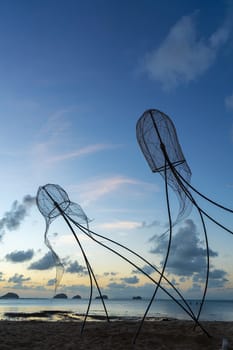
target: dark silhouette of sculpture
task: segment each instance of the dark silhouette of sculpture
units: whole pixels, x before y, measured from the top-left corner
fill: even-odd
[[[145,157],[152,171],[160,173],[164,179],[165,187],[167,208],[169,223],[169,227],[167,231],[160,236],[164,237],[165,233],[169,235],[168,240],[167,252],[164,261],[160,277],[153,295],[144,316],[145,317],[155,297],[165,272],[167,261],[168,261],[171,244],[173,227],[190,213],[192,206],[197,209],[202,225],[205,238],[206,252],[206,279],[202,298],[196,319],[198,321],[205,299],[208,285],[210,263],[209,260],[209,246],[205,218],[207,218],[224,230],[232,234],[233,232],[207,213],[204,209],[200,207],[193,195],[194,193],[206,200],[210,203],[228,212],[233,213],[233,210],[225,207],[208,198],[201,193],[190,184],[191,176],[191,171],[186,161],[179,143],[174,125],[170,118],[161,111],[155,109],[151,109],[144,112],[137,122],[136,130],[138,142]],[[179,211],[176,219],[172,222],[168,189],[169,185],[176,194],[179,202]]]
[[[38,208],[45,219],[46,223],[45,235],[44,236],[46,244],[53,254],[57,270],[56,287],[57,287],[61,279],[64,269],[59,257],[54,250],[48,238],[48,232],[51,222],[59,216],[62,216],[73,235],[83,255],[89,276],[90,286],[90,291],[89,300],[83,323],[81,330],[82,335],[90,308],[93,295],[93,283],[96,286],[105,312],[107,321],[110,321],[104,299],[96,277],[87,256],[75,231],[75,228],[77,228],[95,242],[118,256],[147,277],[152,282],[156,285],[156,289],[159,288],[177,304],[208,334],[201,324],[200,324],[189,305],[183,297],[182,295],[163,273],[160,272],[157,268],[144,258],[129,248],[117,242],[102,235],[98,234],[90,229],[88,223],[89,221],[86,215],[82,209],[78,204],[71,202],[67,194],[59,185],[51,184],[44,185],[46,186],[39,187],[36,200]],[[159,276],[159,282],[156,280],[130,259],[125,256],[123,252],[128,252],[134,257],[141,259],[141,261],[151,267]],[[162,277],[177,294],[177,298],[176,298],[160,284]],[[142,319],[140,327],[133,341],[135,342],[144,321],[147,311]],[[103,242],[105,241],[111,244],[111,247],[104,243]],[[118,250],[114,249],[112,245],[116,246]]]

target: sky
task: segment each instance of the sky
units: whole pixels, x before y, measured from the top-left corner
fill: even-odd
[[[0,184],[0,295],[13,291],[21,297],[54,297],[56,271],[50,250],[44,243],[45,220],[38,209],[35,200],[39,186],[58,184],[66,191],[71,201],[79,204],[88,218],[90,229],[136,251],[160,271],[167,247],[167,240],[158,238],[166,230],[168,221],[163,177],[151,171],[138,144],[136,136],[136,123],[145,110],[152,108],[161,110],[172,119],[186,160],[192,172],[192,185],[215,201],[232,208],[233,181],[232,151],[233,147],[233,1],[210,1],[94,0],[47,0],[33,1],[1,0],[0,5],[0,157],[1,161]],[[188,298],[201,298],[206,268],[204,237],[198,212],[193,208],[191,214],[174,227],[171,250],[166,269],[166,277]],[[75,228],[76,233],[91,265],[103,293],[111,297],[152,296],[154,284],[134,267]],[[66,293],[69,298],[77,294],[87,298],[90,288],[87,270],[80,248],[62,217],[58,217],[49,227],[49,241],[66,269],[56,292]],[[207,298],[232,299],[233,285],[232,262],[232,236],[206,219],[210,248],[210,279]],[[195,197],[199,205],[227,227],[232,228],[232,215]],[[148,264],[119,247],[114,246],[122,255],[126,256],[156,281],[159,277]],[[178,200],[170,187],[172,217],[174,221],[178,211]],[[170,292],[171,287],[164,281],[162,286]],[[99,239],[109,246],[113,247],[109,242]],[[160,292],[160,297],[168,297]]]

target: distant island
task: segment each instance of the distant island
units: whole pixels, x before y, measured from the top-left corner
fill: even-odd
[[[0,297],[0,299],[19,299],[19,296],[15,293],[10,292],[8,293],[7,293],[4,295]]]
[[[108,296],[106,295],[102,295],[102,298],[106,300],[108,299]],[[97,300],[101,299],[101,296],[96,296],[95,300],[96,299]]]
[[[62,293],[58,294],[57,294],[52,298],[57,299],[67,299],[68,298],[66,294]]]
[[[80,295],[76,295],[71,298],[73,299],[81,299],[81,296]]]
[[[135,296],[131,299],[136,300],[141,300],[143,298],[140,296]]]

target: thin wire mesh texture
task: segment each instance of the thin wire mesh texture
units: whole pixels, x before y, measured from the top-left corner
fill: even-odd
[[[60,215],[61,211],[65,211],[69,206],[70,205],[70,201],[68,196],[66,192],[58,185],[50,184],[45,185],[47,186],[39,187],[36,199],[38,208],[43,216],[48,219],[53,219]]]
[[[39,187],[36,199],[38,207],[43,216],[47,219],[52,220],[63,213],[72,218],[78,220],[79,223],[87,225],[91,221],[86,215],[81,206],[75,203],[71,202],[69,198],[67,193],[59,185],[51,184],[47,184],[44,186]]]
[[[180,209],[177,220],[179,221],[181,218],[187,216],[190,211],[192,206],[184,191],[184,186],[181,186],[175,174],[180,174],[186,181],[188,183],[190,182],[192,173],[186,161],[179,143],[175,127],[171,119],[164,113],[156,109],[151,109],[144,112],[137,122],[136,129],[137,140],[144,156],[153,172],[159,172],[164,178],[165,176],[169,185],[174,191],[176,194],[180,204]]]
[[[175,128],[173,123],[169,117],[164,113],[158,110],[154,109],[149,110],[145,111],[138,121],[136,127],[137,135],[137,139],[142,151],[145,156],[150,167],[153,172],[160,172],[164,171],[165,162],[164,157],[164,153],[161,148],[161,144],[165,145],[166,152],[171,164],[175,167],[179,166],[185,162],[185,158],[178,140]],[[168,163],[166,167],[170,167]]]

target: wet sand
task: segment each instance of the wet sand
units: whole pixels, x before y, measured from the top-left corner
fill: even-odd
[[[145,321],[135,345],[132,344],[136,332],[139,325],[139,321],[113,321],[109,323],[105,321],[88,321],[85,326],[82,336],[80,334],[82,322],[78,321],[58,321],[54,322],[42,321],[0,321],[0,350],[7,350],[12,349],[17,350],[24,349],[57,350],[61,349],[66,350],[86,350],[90,349],[103,350],[125,350],[129,349],[142,350],[158,350],[173,349],[196,350],[221,349],[223,338],[227,339],[229,344],[227,350],[233,349],[233,322],[202,322],[202,324],[211,336],[210,338],[198,328],[194,330],[192,321],[166,320],[154,320]]]

